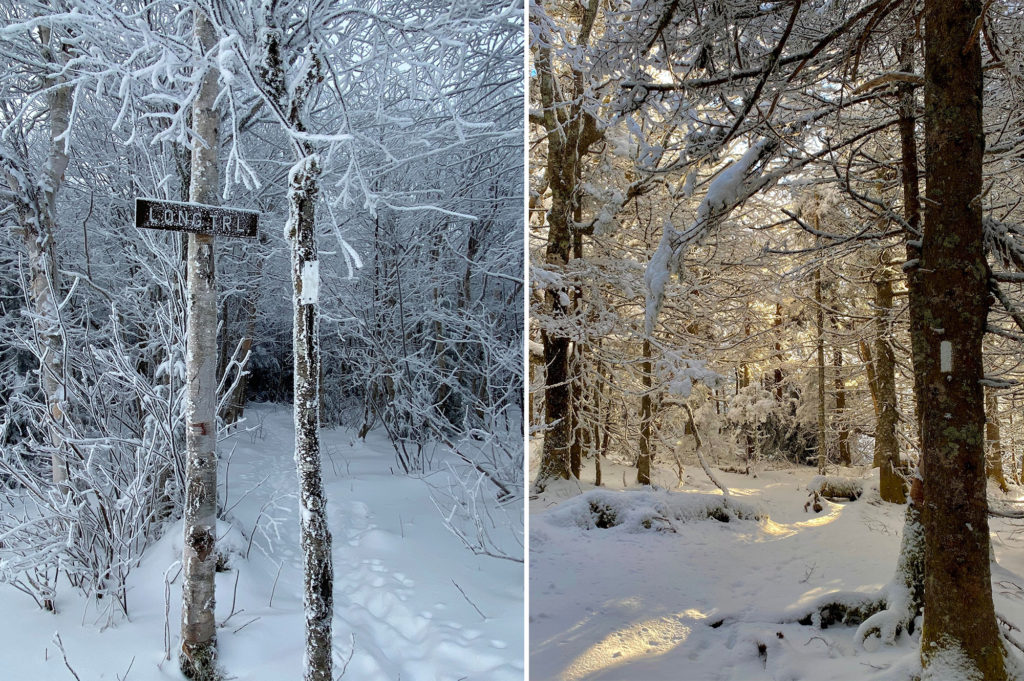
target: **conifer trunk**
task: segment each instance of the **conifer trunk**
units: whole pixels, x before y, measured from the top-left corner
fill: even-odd
[[[838,434],[838,441],[837,446],[840,465],[852,466],[852,456],[849,444],[849,432],[844,422],[846,406],[846,400],[845,381],[842,373],[843,361],[842,350],[836,346],[833,351],[833,367],[835,371],[834,381],[835,393],[835,400],[834,417]]]
[[[925,0],[925,160],[927,195],[919,276],[921,294],[910,310],[921,423],[923,495],[922,522],[925,534],[925,620],[920,644],[924,678],[930,678],[931,666],[940,667],[954,656],[968,660],[985,681],[1005,681],[1007,674],[992,601],[985,470],[982,342],[990,302],[981,218],[982,164],[983,150],[981,49],[974,26],[982,11],[980,0]],[[971,678],[971,670],[963,670],[961,677]]]
[[[1003,470],[1002,455],[1002,448],[999,418],[999,405],[998,396],[994,389],[985,390],[986,409],[987,477],[995,483],[1004,493],[1009,491]]]
[[[641,396],[640,421],[639,457],[637,463],[637,483],[645,485],[651,485],[651,427],[652,413],[651,390],[652,381],[651,372],[651,354],[650,341],[646,338],[643,342],[643,359],[641,366],[643,392]]]
[[[821,272],[820,267],[815,270],[814,277],[814,297],[817,309],[815,321],[816,337],[817,381],[817,395],[818,399],[817,410],[817,460],[819,474],[825,474],[827,461],[827,443],[825,409],[825,368],[824,345],[824,312],[822,299]]]
[[[874,462],[880,469],[880,495],[883,500],[892,503],[906,503],[905,485],[898,472],[900,467],[899,450],[896,429],[898,419],[895,382],[895,358],[889,339],[893,299],[892,281],[887,276],[882,280],[875,283],[875,322],[876,328],[875,349],[875,383],[877,392],[878,414],[875,429]]]

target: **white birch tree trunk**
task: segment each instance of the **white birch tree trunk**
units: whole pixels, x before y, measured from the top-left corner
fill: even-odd
[[[289,181],[289,215],[285,235],[291,245],[294,318],[294,391],[295,459],[300,490],[301,546],[303,555],[305,631],[304,681],[332,681],[331,624],[333,613],[333,575],[331,544],[321,472],[319,437],[319,411],[320,349],[318,331],[318,266],[315,233],[315,201],[318,190],[319,158],[306,146],[306,155],[292,170]]]
[[[29,264],[29,295],[34,314],[33,327],[38,344],[40,385],[45,399],[49,418],[48,428],[52,447],[52,479],[57,486],[66,490],[69,475],[67,462],[63,452],[65,346],[58,306],[62,288],[55,247],[56,211],[57,198],[69,161],[67,140],[71,102],[70,91],[63,85],[64,77],[45,79],[46,86],[52,88],[47,94],[48,121],[50,128],[50,141],[46,164],[37,187],[31,186],[28,167],[16,172],[14,159],[0,159],[8,177],[8,183],[20,196],[18,211]],[[58,39],[47,26],[39,30],[42,53],[46,61],[56,69],[61,60],[60,51],[54,44]]]
[[[215,543],[216,517],[216,359],[217,313],[214,268],[214,238],[208,235],[188,234],[188,253],[187,420],[186,496],[184,514],[182,645],[179,661],[183,675],[198,680],[217,679],[214,580],[216,560]],[[217,94],[218,71],[211,67],[203,77],[200,92],[193,106],[193,125],[197,135],[192,152],[190,201],[210,204],[217,203],[219,181],[217,161],[219,117],[214,105]],[[195,37],[197,46],[205,55],[216,43],[213,28],[206,16],[195,7]]]

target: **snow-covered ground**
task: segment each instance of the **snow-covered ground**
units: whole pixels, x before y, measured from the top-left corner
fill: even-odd
[[[390,444],[375,431],[363,443],[345,428],[321,433],[329,519],[334,541],[336,673],[357,681],[521,681],[523,674],[523,565],[473,554],[446,529],[430,497],[429,483],[443,484],[440,475],[425,480],[392,474],[394,455]],[[247,429],[220,443],[221,471],[228,470],[226,503],[232,523],[221,526],[222,545],[230,548],[230,569],[217,575],[217,612],[220,658],[228,679],[261,681],[301,678],[303,639],[301,555],[298,544],[297,485],[292,456],[293,434],[290,408],[262,406],[247,409]],[[122,619],[109,628],[94,606],[66,587],[59,592],[56,615],[38,610],[32,600],[8,586],[0,586],[0,680],[73,680],[54,639],[59,634],[70,666],[82,681],[182,679],[173,649],[171,661],[165,660],[165,573],[170,568],[169,624],[172,649],[178,642],[181,577],[173,567],[181,554],[181,523],[176,524],[148,551],[129,577],[129,622]]]
[[[825,629],[793,623],[824,595],[836,591],[875,592],[893,577],[905,508],[879,501],[876,474],[867,469],[848,469],[842,474],[865,476],[865,495],[853,503],[824,503],[822,512],[804,511],[807,484],[817,471],[803,467],[758,472],[757,477],[719,472],[737,502],[760,509],[768,519],[695,519],[677,511],[706,505],[708,496],[720,494],[699,468],[691,468],[680,487],[674,470],[658,469],[655,483],[674,491],[651,494],[622,483],[635,480],[635,470],[605,463],[604,476],[612,495],[632,496],[633,501],[618,503],[652,519],[651,530],[635,520],[608,529],[586,528],[578,494],[594,487],[567,482],[552,485],[530,503],[530,673],[535,681],[759,681],[903,681],[918,671],[918,635],[902,635],[892,647],[870,639],[865,648],[854,644],[855,627],[835,626]],[[992,536],[998,565],[992,565],[996,611],[1024,630],[1024,521],[994,520]]]

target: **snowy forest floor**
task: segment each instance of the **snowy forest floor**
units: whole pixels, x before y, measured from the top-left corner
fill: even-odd
[[[362,681],[453,681],[457,680],[520,681],[523,675],[523,606],[522,565],[473,554],[446,529],[430,497],[429,483],[443,485],[444,472],[424,479],[392,474],[395,450],[376,430],[362,443],[346,428],[321,432],[329,520],[333,537],[336,677],[347,663],[344,678]],[[300,679],[303,651],[302,578],[296,476],[292,457],[293,435],[291,407],[258,406],[247,409],[247,432],[238,432],[220,443],[222,504],[224,471],[228,472],[226,508],[232,521],[219,527],[219,543],[229,551],[229,571],[217,573],[217,614],[220,658],[228,680]],[[67,587],[59,591],[56,615],[40,611],[28,597],[7,586],[0,586],[0,639],[6,652],[0,679],[74,680],[53,640],[59,633],[70,665],[82,681],[104,679],[132,681],[181,680],[176,654],[165,661],[165,572],[180,558],[182,527],[178,521],[150,548],[128,578],[129,621],[122,618],[109,628],[94,604]],[[180,625],[181,575],[170,586],[170,635],[176,650]],[[249,538],[257,526],[250,550]]]
[[[530,503],[530,676],[538,681],[760,681],[902,681],[921,671],[918,658],[919,630],[889,646],[870,638],[864,648],[854,644],[855,627],[835,626],[825,629],[794,623],[825,595],[834,592],[875,592],[893,577],[906,508],[879,500],[877,473],[865,468],[844,469],[840,474],[865,478],[865,494],[855,503],[824,503],[821,513],[805,512],[806,487],[817,470],[805,466],[760,471],[754,476],[717,472],[740,506],[752,507],[768,515],[768,519],[721,522],[714,519],[667,520],[658,516],[700,506],[719,493],[698,466],[688,468],[683,485],[668,467],[657,469],[654,484],[672,492],[645,493],[635,486],[635,469],[607,463],[602,468],[609,492],[581,498],[593,484],[569,482],[554,483]],[[996,612],[1024,630],[1024,520],[991,519],[992,538],[997,562],[992,565]],[[583,529],[592,516],[587,498],[603,500],[634,494],[631,502],[615,501],[623,518],[625,507],[634,511],[633,521],[605,529]],[[655,518],[651,530],[636,522],[637,517]],[[582,477],[593,481],[592,461]]]

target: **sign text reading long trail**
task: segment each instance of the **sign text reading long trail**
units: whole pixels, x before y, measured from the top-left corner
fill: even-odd
[[[136,198],[136,227],[180,231],[209,235],[253,238],[257,236],[258,220],[259,212],[246,210],[226,208],[195,203],[187,203],[141,198]]]

